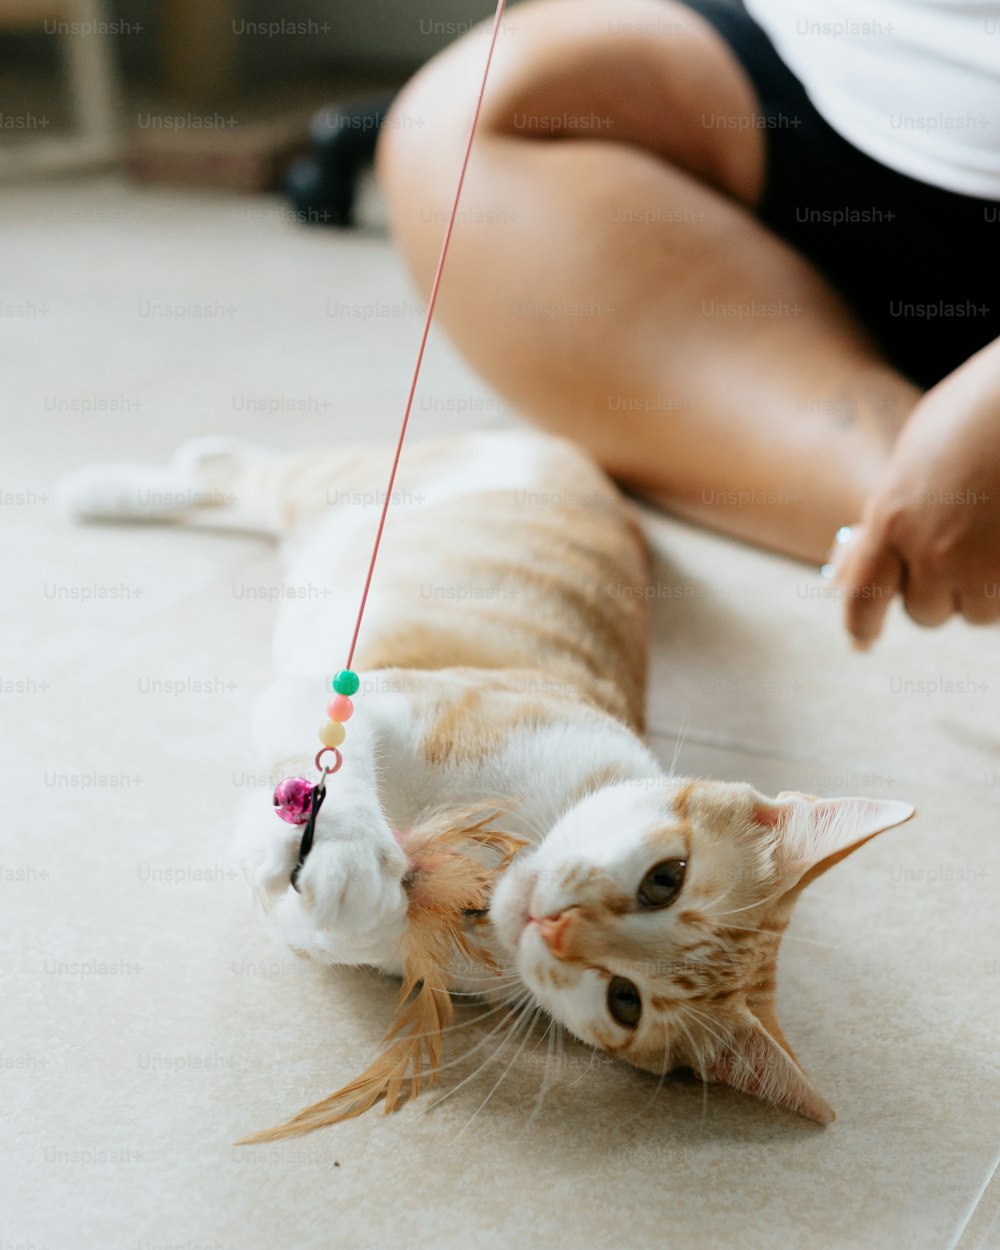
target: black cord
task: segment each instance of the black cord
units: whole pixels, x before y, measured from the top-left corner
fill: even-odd
[[[291,885],[298,892],[297,878],[313,845],[315,831],[316,819],[326,795],[325,781],[317,785],[313,792],[309,817],[305,826],[300,844],[297,863],[291,876]]]

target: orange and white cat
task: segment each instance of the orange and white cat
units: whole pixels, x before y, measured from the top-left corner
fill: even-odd
[[[341,770],[331,779],[312,847],[292,888],[301,831],[274,818],[268,791],[251,797],[239,823],[238,852],[268,924],[297,952],[330,964],[370,964],[398,974],[400,937],[407,922],[407,834],[439,810],[504,805],[504,829],[527,840],[494,889],[485,936],[499,970],[492,980],[456,956],[451,988],[511,1002],[518,991],[586,1042],[657,1074],[683,1066],[824,1123],[834,1115],[792,1054],[774,1014],[778,946],[801,888],[864,841],[913,815],[905,803],[857,798],[817,799],[792,792],[768,799],[749,785],[669,777],[641,740],[646,653],[647,551],[630,507],[601,473],[571,444],[532,432],[476,434],[406,449],[354,665],[362,679]],[[308,774],[329,676],[346,655],[389,460],[385,449],[357,448],[279,455],[233,439],[202,439],[183,446],[169,466],[97,468],[74,475],[63,492],[78,517],[170,520],[251,528],[285,540],[288,559],[274,644],[275,683],[259,699],[253,737],[272,776]]]

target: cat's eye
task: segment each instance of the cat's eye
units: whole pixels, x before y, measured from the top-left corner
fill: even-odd
[[[670,859],[659,862],[647,872],[640,885],[637,897],[640,905],[647,908],[663,908],[673,903],[679,895],[685,879],[687,861],[680,859]]]
[[[627,979],[619,976],[613,976],[609,982],[607,992],[607,1003],[608,1011],[615,1020],[624,1027],[634,1029],[638,1024],[642,1011],[641,997],[635,985]]]

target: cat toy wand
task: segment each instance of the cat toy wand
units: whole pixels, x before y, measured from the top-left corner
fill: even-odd
[[[352,698],[360,688],[360,679],[352,666],[418,383],[466,176],[490,70],[507,0],[498,0],[484,69],[458,179],[430,293],[418,350],[352,635],[344,667],[331,679],[333,693],[326,706],[327,719],[318,730],[322,745],[313,762],[321,778],[315,784],[300,776],[282,779],[274,791],[273,804],[276,814],[287,823],[304,826],[296,865],[290,883],[298,890],[297,878],[313,844],[317,817],[327,793],[326,780],[340,769],[344,760],[339,749],[346,736],[345,725],[354,712]]]

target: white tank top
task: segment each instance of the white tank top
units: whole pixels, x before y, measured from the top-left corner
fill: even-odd
[[[818,113],[852,145],[886,166],[924,182],[967,195],[1000,200],[1000,0],[745,0],[748,11],[768,34],[782,58],[803,84]]]

